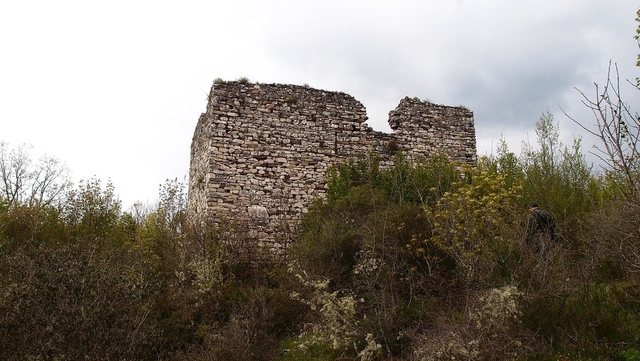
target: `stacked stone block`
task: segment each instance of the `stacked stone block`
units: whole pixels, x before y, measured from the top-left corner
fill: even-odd
[[[189,188],[189,211],[195,217],[207,217],[215,220],[230,219],[246,225],[258,246],[278,250],[287,245],[293,235],[300,219],[313,199],[324,196],[326,189],[325,175],[329,166],[374,151],[381,156],[383,164],[390,164],[394,153],[401,150],[407,157],[415,159],[425,158],[436,152],[446,153],[455,160],[474,164],[476,160],[475,133],[472,112],[465,108],[443,106],[408,98],[403,99],[395,110],[390,112],[389,124],[395,133],[389,134],[375,131],[366,124],[367,115],[364,106],[349,94],[315,89],[304,86],[273,84],[253,84],[246,82],[223,82],[212,87],[206,111],[200,117],[192,140]]]

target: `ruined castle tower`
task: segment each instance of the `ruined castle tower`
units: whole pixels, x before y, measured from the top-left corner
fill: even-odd
[[[330,165],[372,151],[379,152],[383,162],[391,162],[393,153],[400,150],[409,158],[418,159],[425,158],[436,152],[443,152],[456,161],[476,164],[476,145],[473,112],[463,107],[453,107],[424,102],[416,98],[403,98],[395,110],[389,112],[389,124],[394,132],[390,134],[375,131],[364,122],[367,118],[365,109],[361,103],[348,94],[315,89],[304,86],[273,84],[253,84],[246,82],[223,82],[212,86],[206,111],[200,116],[192,139],[188,203],[190,213],[199,217],[225,218],[246,222],[258,242],[274,250],[287,242],[310,201],[325,194],[325,173]]]

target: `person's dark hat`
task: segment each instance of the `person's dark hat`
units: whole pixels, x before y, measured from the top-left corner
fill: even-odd
[[[535,208],[539,207],[538,203],[534,201],[532,201],[529,203],[529,207],[531,208]]]

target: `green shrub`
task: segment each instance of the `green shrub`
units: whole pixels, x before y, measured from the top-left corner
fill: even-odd
[[[3,275],[0,284],[0,335],[4,345],[0,350],[0,358],[4,360],[16,360],[45,358],[58,359],[150,359],[154,357],[153,349],[157,342],[159,334],[152,314],[160,284],[159,276],[152,272],[147,259],[136,252],[125,251],[101,253],[94,247],[84,247],[77,245],[64,245],[53,247],[44,247],[30,251],[0,252],[0,271]]]
[[[640,351],[634,348],[629,348],[621,352],[622,359],[625,361],[640,361]]]
[[[285,339],[279,347],[280,354],[275,360],[282,361],[316,361],[339,360],[345,351],[333,349],[330,345],[316,343],[309,345],[305,342],[307,337],[303,336],[297,336]]]

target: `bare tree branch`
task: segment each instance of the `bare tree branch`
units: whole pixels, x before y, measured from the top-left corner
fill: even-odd
[[[34,165],[27,149],[24,145],[11,149],[6,142],[0,142],[0,195],[9,205],[24,204],[31,206],[43,206],[50,205],[55,201],[60,199],[71,185],[67,168],[56,158],[45,156],[40,159],[38,163]]]
[[[595,87],[596,96],[590,99],[584,92],[576,89],[582,96],[582,102],[594,115],[596,122],[593,127],[588,127],[580,121],[575,119],[562,110],[566,116],[588,133],[594,136],[600,140],[600,145],[594,147],[597,152],[590,152],[596,156],[604,163],[604,170],[624,199],[640,206],[640,152],[638,148],[640,144],[640,117],[637,113],[632,111],[628,103],[624,101],[621,91],[618,67],[609,63],[607,79],[602,89],[596,82]]]

